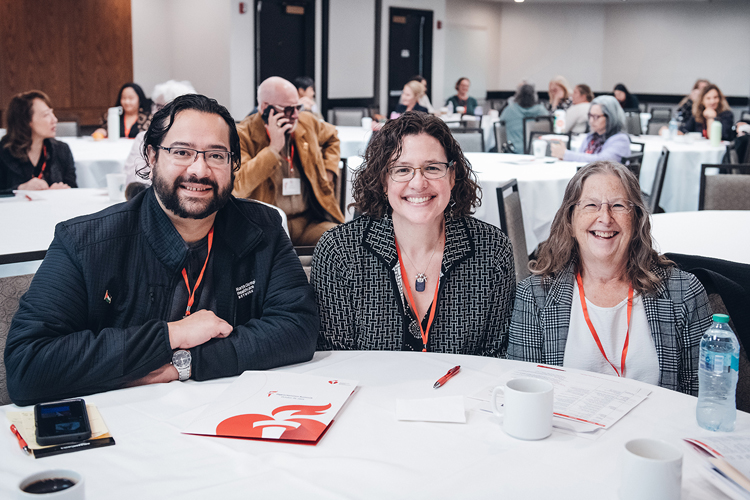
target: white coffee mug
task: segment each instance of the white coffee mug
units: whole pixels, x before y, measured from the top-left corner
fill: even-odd
[[[361,127],[368,130],[371,130],[372,128],[373,119],[370,117],[365,117],[361,118]]]
[[[108,193],[110,201],[125,201],[125,192],[126,174],[111,173],[106,175]]]
[[[548,145],[548,141],[541,139],[535,139],[532,143],[533,153],[536,158],[541,158],[545,157]]]
[[[83,476],[75,471],[62,469],[52,469],[33,474],[23,479],[18,485],[16,494],[16,498],[27,500],[31,499],[42,500],[50,499],[59,500],[84,500],[85,496]],[[23,491],[33,485],[41,486],[39,485],[50,486],[49,480],[67,480],[75,484],[67,488],[47,493],[35,493]]]
[[[662,441],[651,439],[635,439],[626,443],[621,462],[621,482],[618,496],[622,500],[679,500],[681,496],[682,462],[683,456],[682,452],[674,446]]]
[[[508,381],[504,386],[498,386],[493,390],[491,402],[494,414],[503,418],[503,430],[509,435],[516,438],[526,440],[537,440],[546,438],[551,434],[553,410],[553,386],[550,382],[538,379],[528,378],[520,378]],[[504,414],[498,409],[496,401],[497,393],[504,393]]]

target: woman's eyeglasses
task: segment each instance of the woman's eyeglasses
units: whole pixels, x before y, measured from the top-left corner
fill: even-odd
[[[445,177],[449,168],[453,166],[454,162],[453,161],[446,163],[432,163],[422,167],[400,166],[395,166],[388,169],[389,175],[394,182],[407,182],[413,179],[416,173],[416,170],[421,170],[423,177],[429,180],[435,180]]]
[[[578,206],[581,212],[588,214],[598,213],[603,205],[608,205],[613,214],[623,214],[630,213],[634,205],[632,202],[624,200],[617,200],[610,202],[602,202],[598,200],[590,199],[586,199],[574,204],[574,206]]]

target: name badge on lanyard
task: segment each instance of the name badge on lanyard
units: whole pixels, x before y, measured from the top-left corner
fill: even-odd
[[[301,194],[301,178],[284,178],[282,188],[282,196],[292,196]]]

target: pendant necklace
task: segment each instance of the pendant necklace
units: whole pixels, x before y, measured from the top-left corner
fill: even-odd
[[[417,272],[415,279],[415,290],[418,292],[424,292],[426,288],[426,284],[427,280],[426,273],[427,269],[428,269],[437,247],[437,243],[434,248],[424,272]],[[396,239],[397,252],[400,259],[400,248]],[[411,260],[409,256],[405,253],[411,265],[416,269],[416,267]]]

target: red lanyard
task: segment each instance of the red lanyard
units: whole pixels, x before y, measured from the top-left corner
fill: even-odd
[[[286,159],[289,166],[290,172],[292,172],[294,167],[293,165],[294,147],[294,135],[293,133],[289,135],[290,143],[290,154],[286,156]],[[270,142],[270,134],[266,128],[267,135]]]
[[[41,170],[38,176],[37,177],[38,179],[42,179],[45,168],[46,168],[47,158],[46,146],[43,146],[43,150],[42,154],[44,158],[44,161],[42,165]]]
[[[427,352],[428,335],[434,319],[435,312],[437,305],[437,301],[439,286],[439,280],[436,284],[434,296],[426,330],[422,326],[421,316],[418,311],[412,295],[410,285],[407,280],[406,271],[401,258],[399,246],[396,239],[397,256],[398,255],[402,279],[403,284],[407,292],[409,303],[417,318],[417,322],[419,325],[423,342],[423,352]]]
[[[627,330],[621,357],[621,371],[618,370],[607,357],[604,350],[598,335],[590,319],[587,309],[584,290],[580,272],[576,276],[578,285],[583,314],[590,331],[601,353],[607,362],[614,370],[618,377],[624,377],[626,360],[629,344],[629,332],[632,310],[633,296],[634,292],[632,283],[629,289],[627,311]]]
[[[212,226],[208,234],[208,249],[207,256],[202,269],[193,289],[191,290],[188,279],[186,269],[183,267],[182,273],[189,295],[185,316],[189,316],[191,313],[191,308],[194,302],[195,293],[201,282],[210,256],[212,245],[214,229]]]

